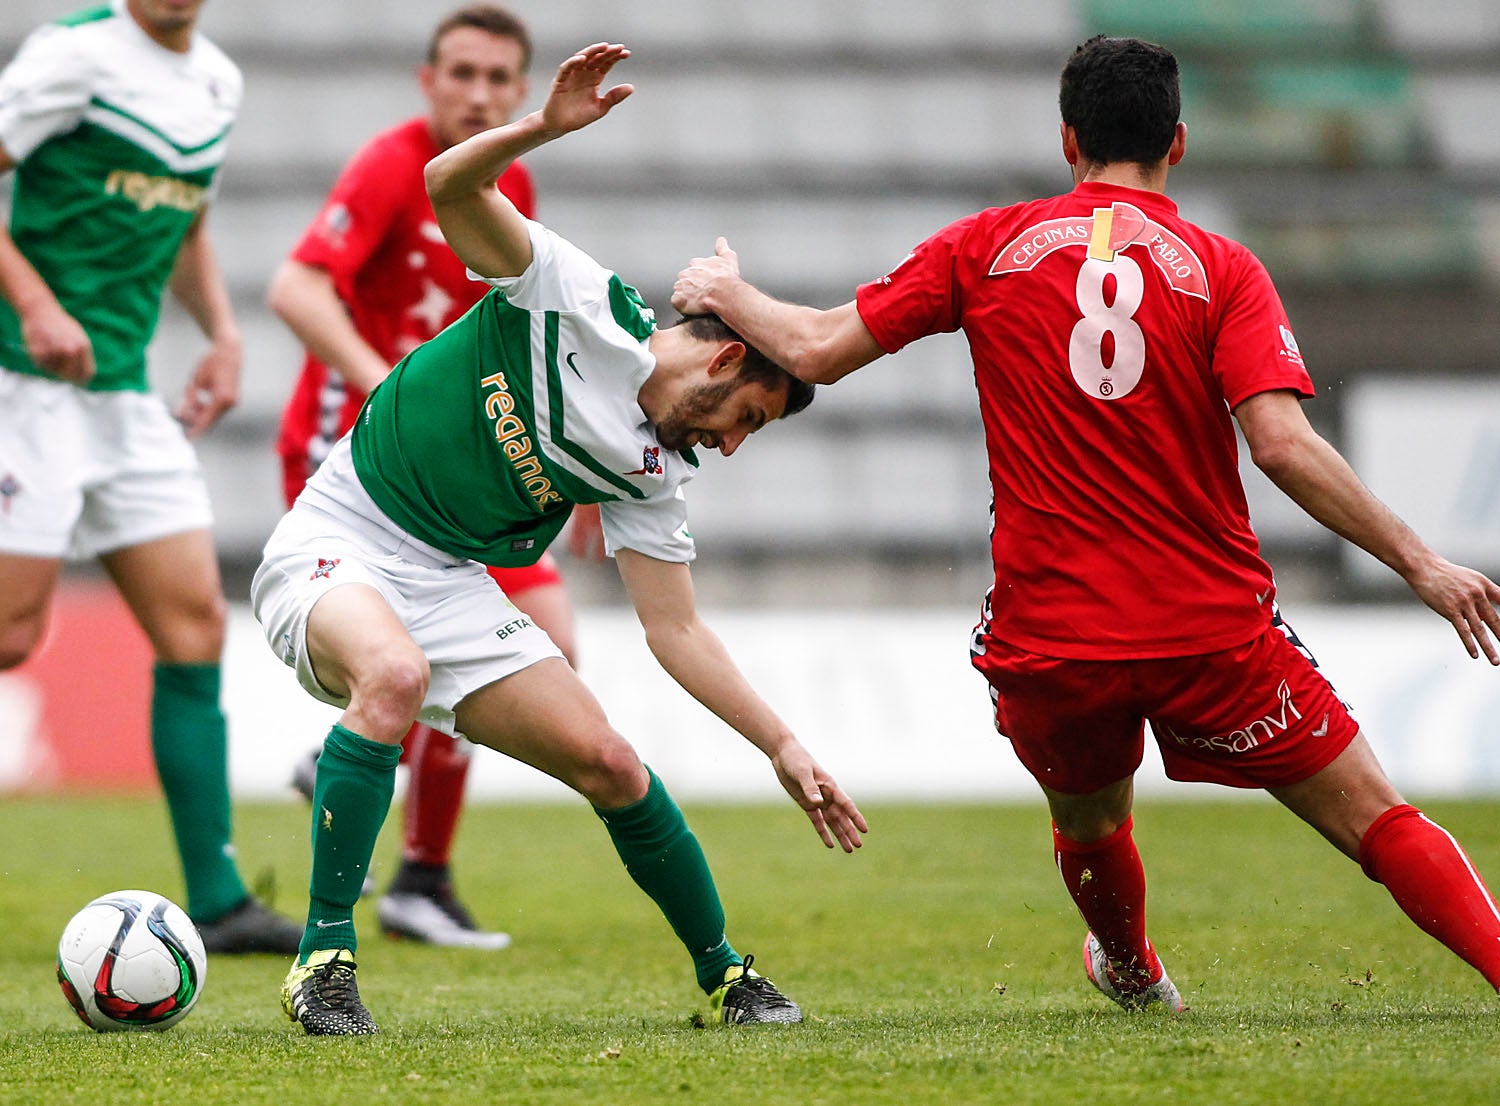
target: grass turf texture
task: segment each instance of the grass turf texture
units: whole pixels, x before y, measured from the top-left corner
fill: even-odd
[[[687,812],[715,866],[736,944],[808,1010],[809,1023],[792,1029],[703,1027],[688,959],[615,860],[603,829],[582,805],[470,808],[460,835],[459,888],[484,923],[514,933],[516,946],[500,953],[431,949],[379,937],[369,901],[359,907],[361,991],[384,1030],[376,1039],[310,1040],[280,1013],[276,992],[287,965],[280,957],[212,958],[203,998],[185,1023],[163,1034],[94,1034],[77,1023],[52,978],[56,939],[71,913],[98,893],[133,885],[180,895],[161,804],[147,799],[9,799],[0,805],[0,1103],[342,1104],[471,1102],[653,1104],[704,1101],[831,1103],[1293,1103],[1490,1103],[1500,1082],[1496,1000],[1477,975],[1408,923],[1380,888],[1279,807],[1258,802],[1142,804],[1136,826],[1151,883],[1152,936],[1193,1010],[1181,1017],[1125,1014],[1093,991],[1081,971],[1082,927],[1052,868],[1047,822],[1040,804],[868,808],[874,831],[861,855],[827,854],[791,807],[689,807]],[[307,873],[305,808],[289,804],[240,807],[236,831],[246,872],[275,869],[280,907],[300,916]],[[1500,802],[1430,804],[1495,882],[1500,883]],[[390,873],[399,829],[393,816],[376,862]]]

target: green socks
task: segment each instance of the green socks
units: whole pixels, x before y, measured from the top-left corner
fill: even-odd
[[[742,960],[724,936],[725,917],[711,873],[698,841],[687,826],[679,808],[649,767],[650,783],[645,797],[619,810],[596,809],[632,879],[657,904],[692,957],[699,985],[708,993],[721,984],[726,969]]]
[[[231,814],[228,781],[226,721],[220,707],[220,667],[215,664],[156,664],[153,671],[154,687],[151,710],[152,752],[168,807],[186,884],[188,913],[198,922],[213,921],[245,900],[248,892],[237,871],[231,839]]]
[[[302,960],[316,950],[344,948],[354,952],[357,945],[352,912],[360,896],[376,841],[392,800],[396,769],[401,753],[401,745],[386,745],[365,739],[336,723],[327,737],[318,761],[312,813],[313,857],[308,918],[299,951]]]

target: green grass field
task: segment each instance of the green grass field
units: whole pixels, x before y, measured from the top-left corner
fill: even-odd
[[[163,1034],[93,1034],[77,1022],[52,979],[56,937],[72,912],[95,895],[129,885],[180,893],[161,806],[153,800],[6,799],[0,809],[0,1103],[247,1104],[444,1103],[863,1103],[1493,1103],[1500,1092],[1499,1006],[1477,975],[1407,923],[1382,890],[1279,808],[1256,802],[1143,804],[1136,827],[1152,883],[1152,935],[1192,1009],[1181,1017],[1124,1014],[1090,989],[1079,966],[1082,928],[1051,866],[1047,823],[1040,805],[871,807],[868,847],[854,857],[826,853],[793,807],[688,807],[688,814],[716,867],[734,942],[805,1006],[810,1020],[794,1029],[703,1027],[688,962],[658,914],[625,877],[602,828],[583,806],[473,807],[460,833],[461,888],[483,922],[515,934],[514,948],[498,953],[434,950],[382,938],[362,905],[361,990],[384,1031],[373,1039],[309,1039],[280,1013],[276,992],[286,964],[274,956],[213,960],[200,1004],[183,1024]],[[247,873],[274,871],[281,908],[301,915],[307,870],[305,811],[291,803],[239,809],[237,837]],[[1500,803],[1442,803],[1430,810],[1465,842],[1478,865],[1500,883]],[[376,861],[389,871],[397,834],[393,817]]]

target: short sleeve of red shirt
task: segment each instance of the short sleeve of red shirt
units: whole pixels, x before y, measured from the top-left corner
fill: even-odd
[[[328,271],[340,289],[346,289],[359,271],[382,242],[402,208],[404,197],[399,174],[381,166],[381,141],[377,140],[360,150],[344,169],[327,198],[323,207],[292,253],[293,260]]]
[[[1292,333],[1285,310],[1264,266],[1249,250],[1229,242],[1234,277],[1214,334],[1211,366],[1230,409],[1259,392],[1288,389],[1306,398],[1316,393]]]
[[[894,353],[915,340],[932,334],[956,331],[960,325],[961,309],[954,269],[963,242],[978,218],[977,214],[949,225],[920,244],[890,273],[881,279],[859,286],[856,292],[857,310],[870,333],[886,353]]]

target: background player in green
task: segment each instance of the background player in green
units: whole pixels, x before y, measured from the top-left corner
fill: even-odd
[[[237,399],[241,341],[204,224],[204,215],[240,100],[241,76],[231,61],[194,30],[202,0],[117,0],[37,30],[0,77],[0,173],[15,168],[10,232],[0,231],[0,670],[21,664],[41,640],[64,556],[99,557],[152,644],[156,659],[151,724],[153,753],[169,806],[186,882],[188,908],[210,952],[287,951],[296,948],[297,928],[250,897],[236,869],[231,843],[225,720],[218,705],[225,613],[205,486],[189,438],[209,428]],[[212,341],[174,418],[147,386],[145,357],[167,285]]]
[[[786,790],[804,809],[827,846],[853,851],[867,827],[856,807],[747,682],[695,610],[688,563],[694,557],[681,488],[696,466],[695,445],[732,455],[751,432],[810,403],[812,390],[754,351],[718,320],[704,316],[661,331],[633,288],[552,232],[523,218],[493,184],[511,162],[526,151],[598,120],[633,91],[627,85],[599,94],[604,75],[629,51],[597,43],[564,62],[541,111],[469,139],[432,159],[424,175],[439,223],[459,258],[495,288],[461,319],[403,359],[371,394],[353,431],[336,446],[272,536],[252,587],[253,606],[269,641],[311,694],[345,708],[319,758],[314,804],[311,904],[302,947],[283,988],[283,1007],[312,1034],[364,1034],[377,1030],[355,987],[353,908],[391,795],[400,741],[413,717],[502,751],[565,782],[594,804],[631,876],[659,906],[692,957],[698,982],[726,1022],[800,1022],[802,1012],[737,954],[725,936],[723,911],[703,853],[659,779],[645,767],[544,633],[494,588],[482,565],[524,564],[540,555],[578,502],[599,502],[605,537],[655,657],[681,685],[766,754]]]

